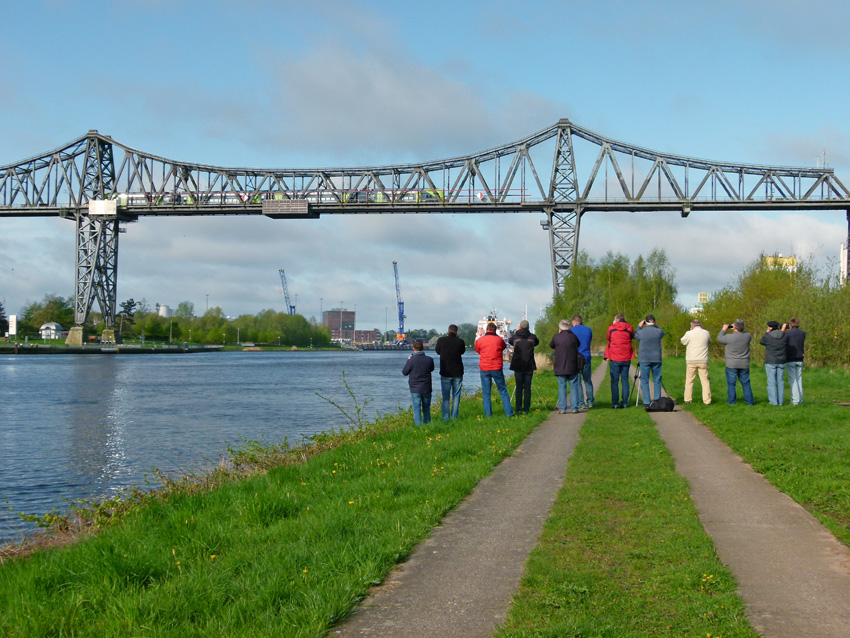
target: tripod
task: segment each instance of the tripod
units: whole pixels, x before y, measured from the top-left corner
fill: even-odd
[[[632,391],[635,396],[635,407],[637,407],[641,398],[641,393],[642,391],[641,384],[638,383],[638,380],[641,379],[641,370],[639,364],[636,368],[636,371],[633,378]],[[663,378],[660,382],[661,387],[665,394],[669,396],[663,383]],[[658,383],[653,376],[653,384]],[[635,393],[635,389],[637,390]]]
[[[545,408],[546,404],[539,390],[536,385],[537,384],[532,383],[532,387],[535,391],[539,399],[540,404]],[[516,392],[516,384],[515,382],[510,398],[510,401],[513,405],[514,399]]]

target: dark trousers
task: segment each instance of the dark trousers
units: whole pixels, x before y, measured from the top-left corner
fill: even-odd
[[[525,412],[529,412],[531,401],[531,388],[533,375],[533,371],[526,372],[514,371],[514,377],[516,384],[516,413]]]

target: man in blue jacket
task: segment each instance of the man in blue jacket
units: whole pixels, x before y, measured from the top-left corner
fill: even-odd
[[[594,404],[594,391],[591,376],[592,376],[591,355],[590,348],[593,336],[591,329],[583,324],[582,317],[577,314],[572,317],[572,333],[579,339],[579,348],[578,352],[584,357],[585,364],[582,370],[580,370],[580,378],[577,391],[578,403],[580,408],[592,408]],[[582,387],[582,379],[584,383],[584,390]]]
[[[407,360],[402,370],[402,374],[409,377],[408,379],[413,409],[414,422],[417,426],[430,423],[430,410],[432,391],[431,373],[435,368],[434,360],[424,353],[424,345],[420,339],[413,342],[413,353]]]
[[[641,380],[641,390],[644,406],[647,407],[650,403],[650,392],[649,379],[651,374],[653,381],[653,400],[661,399],[662,377],[662,339],[666,333],[656,325],[654,315],[648,314],[644,320],[640,322],[635,332],[635,337],[640,343],[638,358]]]

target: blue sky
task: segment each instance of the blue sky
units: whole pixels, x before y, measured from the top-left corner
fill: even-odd
[[[813,166],[824,157],[845,185],[850,185],[850,91],[848,87],[850,3],[831,2],[532,2],[519,11],[514,2],[187,2],[54,2],[4,3],[0,25],[1,166],[53,149],[93,128],[139,150],[179,160],[234,167],[304,168],[417,162],[467,154],[519,139],[564,117],[603,136],[659,151],[739,163]],[[357,328],[394,328],[392,261],[398,260],[410,327],[443,328],[449,323],[476,322],[491,306],[517,321],[526,307],[532,322],[551,297],[549,242],[534,214],[477,217],[396,215],[284,222],[250,217],[142,219],[120,237],[118,295],[173,306],[187,299],[203,312],[207,300],[231,316],[282,307],[277,268],[285,267],[300,312],[308,316],[333,306],[357,307]],[[848,231],[843,212],[800,214],[629,214],[585,215],[580,246],[598,259],[609,249],[633,257],[664,247],[677,271],[682,304],[694,303],[697,291],[720,289],[761,252],[796,254],[829,266]],[[1,218],[0,230],[0,293],[10,314],[47,293],[74,294],[74,227],[64,220]]]

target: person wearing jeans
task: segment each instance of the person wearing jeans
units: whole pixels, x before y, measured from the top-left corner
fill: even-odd
[[[539,343],[538,337],[530,332],[528,320],[522,320],[518,329],[508,340],[509,345],[513,346],[513,352],[510,365],[510,369],[514,372],[514,377],[516,385],[516,401],[515,410],[516,414],[529,413],[531,401],[531,389],[534,372],[537,368],[534,356],[534,349]]]
[[[782,406],[784,402],[784,374],[786,363],[786,354],[787,336],[785,332],[786,324],[781,330],[777,321],[769,321],[767,331],[760,340],[760,344],[765,346],[765,370],[767,377],[767,386],[769,405]]]
[[[457,419],[459,414],[459,403],[461,395],[464,370],[462,356],[465,352],[466,348],[464,340],[458,337],[458,327],[454,324],[450,324],[446,335],[439,338],[436,343],[435,352],[440,356],[440,369],[442,400],[441,409],[442,420]]]
[[[612,399],[612,408],[624,408],[628,406],[629,392],[629,383],[628,376],[631,360],[635,357],[631,342],[634,337],[634,330],[630,324],[626,322],[623,314],[619,313],[615,316],[614,321],[607,331],[607,344],[604,357],[609,361],[609,369]],[[620,394],[620,388],[622,388],[622,398]]]
[[[802,376],[804,352],[804,347],[806,334],[803,330],[799,329],[799,321],[796,317],[790,319],[788,323],[789,328],[787,332],[786,353],[786,371],[791,394],[791,405],[797,405],[802,404],[803,397]]]
[[[751,406],[755,404],[750,379],[750,344],[753,336],[746,331],[744,322],[740,319],[736,319],[732,324],[724,324],[717,337],[717,342],[725,345],[725,373],[727,385],[727,404],[736,405],[736,383],[740,380],[745,404]],[[733,333],[726,334],[731,326]]]
[[[572,332],[579,340],[579,352],[584,358],[585,364],[580,373],[578,392],[578,397],[579,407],[593,408],[594,403],[594,390],[592,382],[592,378],[591,353],[590,348],[593,336],[591,329],[583,324],[582,316],[575,314],[572,319]],[[582,380],[584,386],[582,389]]]
[[[639,323],[635,333],[635,339],[640,341],[638,358],[641,380],[641,392],[644,406],[648,407],[650,403],[650,385],[649,380],[651,375],[653,380],[653,399],[657,400],[661,398],[662,380],[662,339],[666,333],[656,325],[654,316],[650,313],[645,319]]]
[[[495,383],[501,398],[505,416],[511,417],[515,416],[510,404],[510,397],[507,391],[503,369],[503,353],[507,345],[502,337],[497,334],[497,325],[491,322],[487,324],[486,333],[474,342],[474,350],[480,355],[479,364],[484,415],[488,417],[492,416],[491,395],[491,384]]]
[[[500,395],[505,416],[513,417],[514,415],[510,402],[510,397],[507,391],[504,374],[502,370],[480,370],[484,416],[488,417],[492,417],[491,392],[493,383],[495,383],[497,390]]]
[[[580,372],[578,366],[579,340],[570,329],[570,323],[563,319],[559,324],[559,333],[554,336],[550,343],[550,348],[554,349],[554,358],[553,373],[558,381],[558,394],[557,409],[561,415],[567,412],[567,389],[569,385],[571,413],[579,413]]]
[[[435,367],[433,359],[424,353],[424,344],[420,339],[413,342],[413,354],[409,356],[402,370],[402,374],[408,377],[414,420],[414,424],[418,426],[424,424],[430,423],[430,410],[432,390],[431,374]]]

